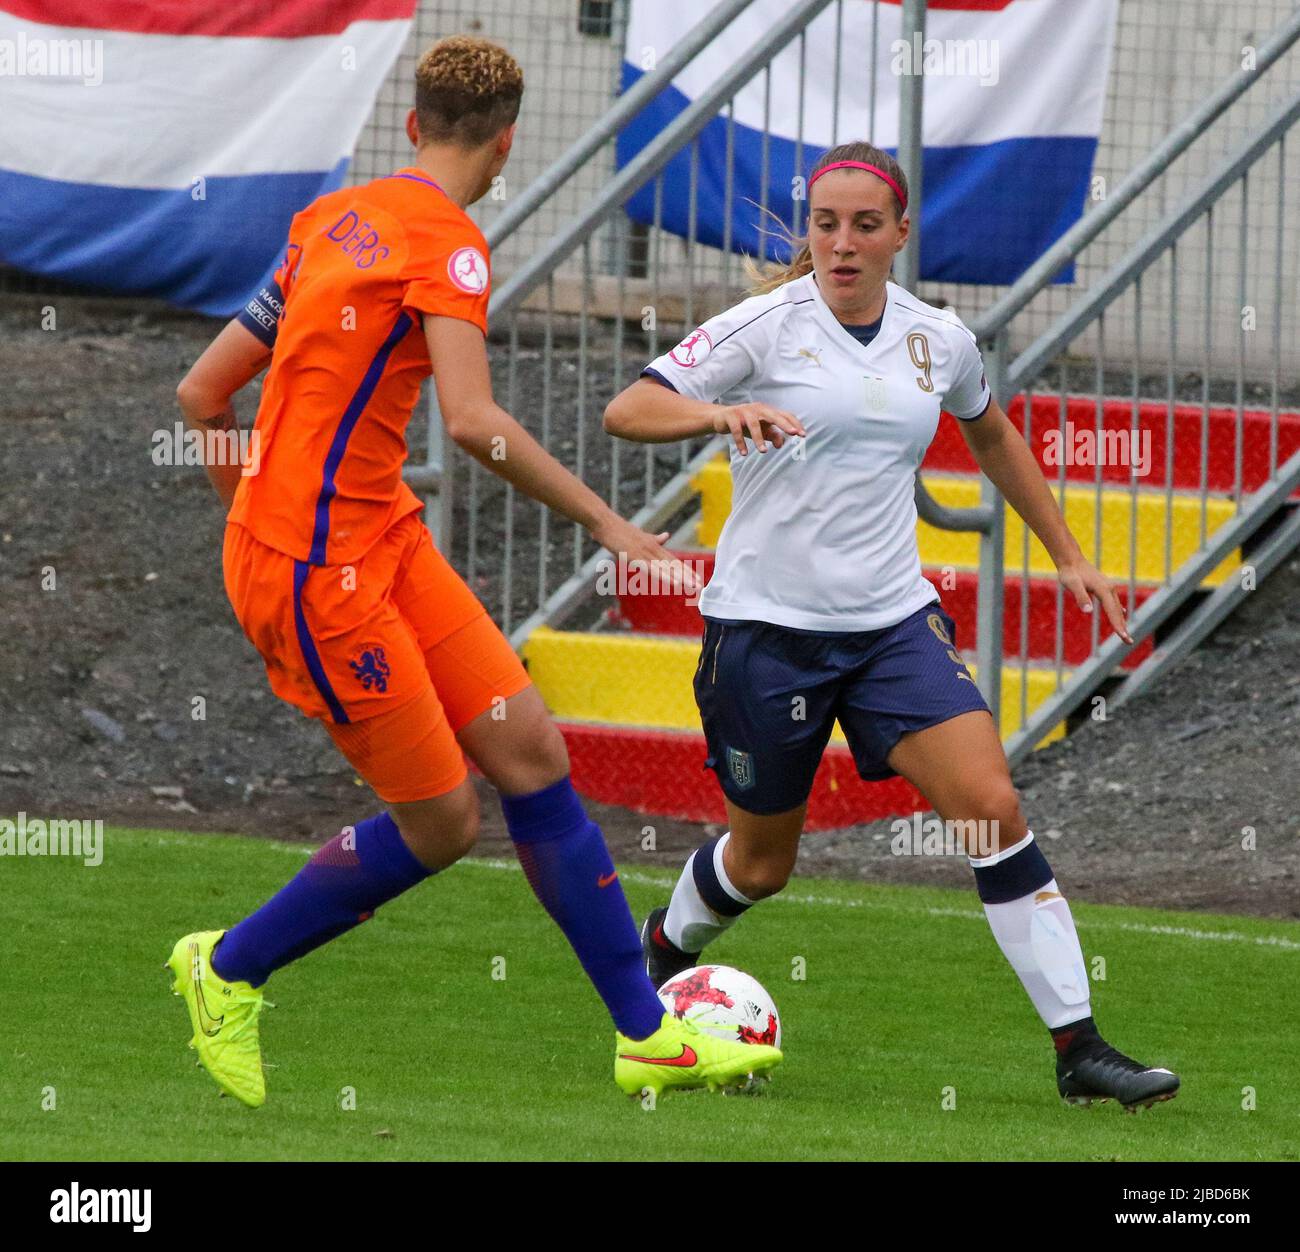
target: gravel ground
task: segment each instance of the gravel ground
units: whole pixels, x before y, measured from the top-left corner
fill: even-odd
[[[203,318],[59,297],[57,330],[40,329],[42,301],[14,296],[0,314],[0,534],[0,811],[317,840],[375,806],[319,728],[275,700],[225,601],[220,572],[221,517],[200,468],[154,466],[150,439],[175,421],[174,385],[218,326]],[[1300,600],[1300,562],[1280,569],[1202,649],[1146,698],[1036,755],[1016,776],[1031,825],[1039,833],[1062,883],[1078,899],[1300,917]],[[884,881],[971,884],[965,861],[890,856],[885,823],[807,839],[800,870]],[[583,445],[584,471],[593,483],[607,481],[613,444],[599,432],[599,412],[611,391],[612,353],[592,355],[585,380],[566,349],[549,385],[552,447],[576,454],[579,383],[589,417]],[[458,467],[454,559],[464,571],[469,508],[479,509],[480,535],[471,582],[492,608],[504,602],[503,551],[507,538],[496,480],[478,474],[475,507],[464,462]],[[618,858],[674,865],[702,837],[701,827],[594,806]],[[517,500],[512,515],[512,613],[526,612],[536,585],[537,509]],[[621,457],[618,478],[626,512],[681,465],[677,447]],[[540,414],[546,391],[542,344],[525,336],[513,388],[519,406]],[[574,560],[572,528],[551,523],[547,547],[551,586]],[[508,842],[485,787],[483,852],[498,854]],[[493,378],[503,404],[512,386],[497,350]],[[623,377],[630,380],[647,357],[640,349],[625,352]],[[1179,378],[1179,394],[1199,401],[1200,381]],[[656,827],[657,851],[640,848],[647,824]],[[1246,826],[1255,829],[1255,850],[1240,847]],[[1268,400],[1248,389],[1247,404]]]
[[[1285,564],[1196,652],[1147,694],[1114,712],[1107,723],[1087,721],[1067,737],[1035,753],[1014,775],[1026,817],[1070,896],[1098,902],[1300,918],[1300,644],[1300,559]],[[879,822],[803,841],[799,871],[885,881],[967,886],[971,875],[963,859],[897,857],[890,853],[889,822]],[[1254,831],[1253,851],[1242,847]]]

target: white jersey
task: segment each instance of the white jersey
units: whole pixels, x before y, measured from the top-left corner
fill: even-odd
[[[922,575],[917,545],[913,476],[934,436],[942,407],[964,421],[984,414],[991,397],[976,340],[960,320],[890,283],[880,330],[864,347],[834,316],[811,273],[712,317],[644,370],[697,401],[764,402],[799,417],[808,434],[760,454],[752,445],[744,458],[731,443],[732,507],[717,544],[715,573],[700,597],[700,610],[705,616],[760,621],[798,629],[855,632],[892,626],[937,597],[935,587]]]

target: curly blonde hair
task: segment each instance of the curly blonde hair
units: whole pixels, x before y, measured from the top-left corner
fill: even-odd
[[[783,221],[769,210],[768,215],[776,223],[777,233],[784,236],[791,249],[792,259],[785,265],[769,263],[761,266],[748,256],[744,258],[743,269],[751,284],[747,295],[765,294],[788,282],[795,280],[811,272],[813,265],[808,234],[793,236]],[[828,150],[810,171],[808,185],[820,170],[836,162],[855,161],[875,165],[886,172],[898,185],[906,199],[908,192],[907,178],[898,162],[887,152],[863,141],[844,143]],[[903,216],[903,205],[895,196],[893,202],[896,222]]]
[[[485,39],[463,34],[441,39],[426,50],[417,64],[415,102],[418,129],[422,142],[453,143],[465,149],[477,148],[493,139],[517,119],[524,85],[521,67],[505,49]]]

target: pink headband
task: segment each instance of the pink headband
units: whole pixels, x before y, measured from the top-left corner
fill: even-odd
[[[898,199],[901,207],[905,210],[907,206],[907,199],[899,185],[890,175],[877,166],[857,161],[840,161],[828,165],[817,171],[808,182],[809,191],[819,177],[828,171],[840,168],[857,168],[875,174],[889,185]]]

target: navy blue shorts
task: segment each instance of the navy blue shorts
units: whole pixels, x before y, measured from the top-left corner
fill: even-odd
[[[962,713],[989,708],[953,645],[955,623],[936,599],[894,626],[866,632],[817,632],[797,630],[761,622],[705,619],[702,649],[693,684],[709,752],[706,767],[715,770],[725,795],[737,806],[756,815],[786,812],[805,802],[834,725],[839,719],[861,778],[879,780],[896,776],[885,760],[903,734],[938,724]]]

